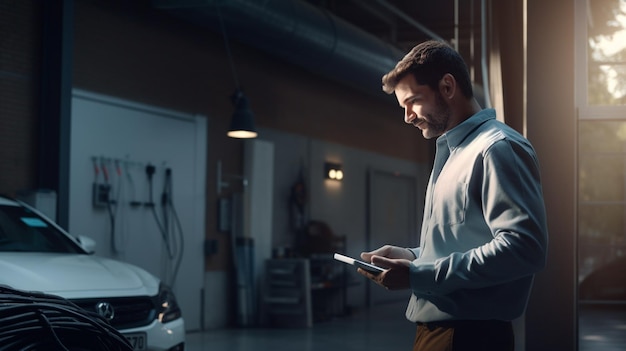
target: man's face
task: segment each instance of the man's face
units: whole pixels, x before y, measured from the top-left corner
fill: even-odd
[[[432,90],[428,85],[419,85],[411,73],[399,81],[395,89],[395,93],[400,106],[405,109],[404,118],[406,123],[411,124],[418,128],[422,131],[423,136],[427,139],[438,137],[448,130],[450,117],[450,108],[439,91]]]

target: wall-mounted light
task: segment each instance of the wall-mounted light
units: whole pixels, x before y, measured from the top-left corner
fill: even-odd
[[[324,177],[327,179],[337,180],[339,181],[343,180],[344,174],[342,169],[342,165],[337,163],[325,162],[324,167]]]

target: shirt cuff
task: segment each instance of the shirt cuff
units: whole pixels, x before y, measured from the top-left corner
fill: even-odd
[[[417,259],[419,257],[421,250],[421,248],[419,247],[415,248],[405,248],[408,250],[414,255],[414,259]]]
[[[435,266],[434,262],[420,262],[420,260],[414,260],[410,266],[410,272],[409,276],[411,289],[416,296],[426,296],[438,293],[439,288],[435,280]]]

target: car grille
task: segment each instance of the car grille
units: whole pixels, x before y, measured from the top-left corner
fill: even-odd
[[[96,307],[99,303],[104,302],[108,303],[113,307],[114,313],[114,317],[109,321],[114,328],[119,329],[126,329],[144,326],[150,324],[156,317],[156,311],[155,306],[151,298],[147,297],[135,297],[133,298],[116,298],[86,299],[70,300],[74,303],[87,311],[97,313]]]

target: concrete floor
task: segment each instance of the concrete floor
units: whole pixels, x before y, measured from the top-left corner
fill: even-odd
[[[622,351],[626,350],[626,305],[587,306],[579,306],[579,351]]]
[[[382,305],[369,310],[360,311],[349,316],[337,318],[325,322],[317,323],[311,328],[274,329],[266,328],[243,328],[221,329],[187,334],[187,351],[237,351],[260,350],[285,351],[337,351],[411,350],[416,326],[404,319],[404,310],[406,303]],[[616,307],[600,308],[584,306],[579,310],[580,324],[579,351],[626,351],[626,307]]]
[[[261,350],[284,351],[332,351],[336,350],[349,351],[357,351],[383,350],[388,349],[391,344],[394,350],[411,350],[416,326],[404,319],[404,310],[406,306],[406,302],[399,304],[390,304],[368,310],[356,312],[349,316],[335,318],[331,320],[313,324],[313,328],[240,328],[213,330],[203,332],[187,334],[186,351],[238,351]]]

